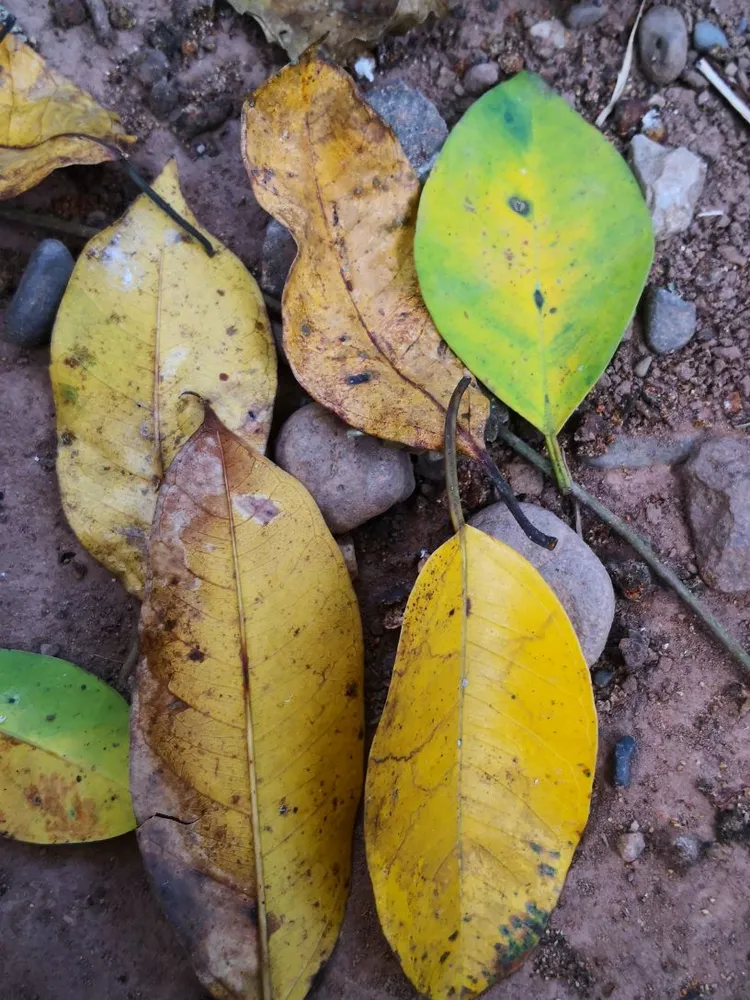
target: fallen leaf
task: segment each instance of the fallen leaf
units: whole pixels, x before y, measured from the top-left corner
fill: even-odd
[[[84,546],[135,594],[142,593],[146,544],[160,482],[174,455],[203,421],[202,399],[209,401],[221,420],[249,443],[263,451],[267,440],[276,386],[275,349],[260,291],[252,276],[232,253],[212,239],[216,253],[212,258],[145,195],[140,196],[120,221],[93,238],[79,257],[58,314],[52,341],[51,375],[57,411],[58,447],[57,467],[65,515]],[[153,188],[191,222],[196,223],[180,191],[176,164],[170,161]]]
[[[142,612],[142,647],[132,725],[132,787],[142,854],[164,907],[191,956],[201,981],[220,1000],[300,1000],[335,944],[348,892],[353,826],[361,791],[363,762],[362,645],[358,607],[340,551],[306,489],[232,435],[209,413],[205,423],[172,463],[161,488],[150,545],[150,576]]]
[[[37,184],[55,169],[74,164],[95,164],[117,158],[117,151],[90,140],[87,135],[111,144],[135,142],[134,138],[126,135],[117,115],[103,108],[87,93],[50,68],[34,50],[9,33],[0,44],[0,200],[14,197]]]
[[[596,756],[597,724],[588,670],[575,633],[559,601],[538,572],[512,548],[466,525],[428,559],[408,600],[387,703],[370,752],[365,796],[365,832],[368,864],[381,925],[404,970],[418,992],[436,1000],[473,997],[515,969],[536,945],[558,898],[588,814]]]
[[[297,380],[317,400],[356,429],[419,449],[441,450],[446,409],[453,389],[465,370],[439,336],[421,299],[412,252],[420,184],[396,137],[359,95],[348,74],[311,53],[261,86],[244,108],[244,157],[255,195],[262,207],[291,230],[299,249],[283,295],[284,347]],[[484,453],[484,428],[489,411],[487,398],[476,388],[466,395],[459,432],[461,450],[478,457]]]
[[[538,77],[523,72],[476,101],[450,135],[426,184],[419,210],[414,252],[422,293],[439,330],[476,377],[545,435],[557,473],[564,478],[564,466],[556,435],[607,366],[637,305],[653,256],[653,237],[650,216],[636,181],[620,154]]]
[[[328,49],[339,52],[353,41],[374,42],[389,32],[405,30],[423,22],[430,14],[443,15],[447,9],[446,0],[376,0],[363,4],[357,0],[332,3],[321,0],[229,0],[237,11],[250,14],[258,21],[268,41],[277,43],[285,49],[292,59],[296,59],[313,43],[324,40]]]
[[[64,660],[15,650],[0,650],[0,836],[41,844],[79,843],[107,839],[132,830],[135,825],[128,785],[128,706],[119,694],[95,676]]]

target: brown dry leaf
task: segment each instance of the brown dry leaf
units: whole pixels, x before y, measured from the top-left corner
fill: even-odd
[[[454,388],[466,371],[440,337],[422,301],[413,260],[414,231],[420,188],[418,180],[394,134],[361,98],[347,73],[310,53],[298,65],[290,65],[259,88],[244,109],[244,155],[254,192],[262,207],[290,229],[300,249],[286,284],[283,300],[284,345],[295,376],[311,395],[357,429],[416,448],[442,450],[446,408]],[[476,388],[467,393],[461,409],[459,444],[464,452],[480,457],[484,451],[484,428],[488,413],[487,398]]]
[[[42,57],[12,34],[8,34],[0,44],[0,199],[11,198],[34,186],[55,169],[74,164],[95,164],[117,158],[117,152],[84,137],[89,136],[111,144],[135,142],[134,138],[126,135],[116,114],[103,108],[87,93],[47,66]]]
[[[363,649],[357,602],[338,547],[305,487],[232,435],[211,413],[173,462],[161,487],[150,544],[150,567],[141,625],[142,652],[132,723],[131,787],[142,854],[160,898],[206,987],[220,1000],[301,1000],[336,941],[348,892],[352,833],[361,789],[363,765],[362,692]]]
[[[446,0],[370,0],[366,3],[356,0],[338,0],[332,4],[329,0],[229,0],[240,13],[249,13],[259,22],[268,40],[279,44],[284,47],[292,59],[297,59],[311,44],[325,39],[326,46],[333,51],[339,51],[353,41],[374,42],[391,31],[403,31],[422,22],[431,14],[442,16],[447,10]]]

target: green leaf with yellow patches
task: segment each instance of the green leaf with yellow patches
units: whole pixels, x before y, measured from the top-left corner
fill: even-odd
[[[129,728],[127,704],[119,694],[95,676],[64,660],[16,650],[0,650],[0,835],[14,839],[43,844],[76,843],[112,838],[135,828],[128,781]]]
[[[637,184],[624,160],[606,139],[537,76],[524,72],[495,88],[474,103],[449,136],[421,197],[415,241],[416,264],[424,300],[442,336],[477,378],[545,435],[556,468],[564,478],[555,436],[606,367],[633,315],[654,255],[650,215]]]
[[[418,992],[434,1000],[475,997],[495,981],[511,973],[537,944],[560,893],[588,814],[597,746],[597,724],[589,674],[576,635],[559,601],[538,572],[515,551],[471,526],[464,526],[436,551],[423,568],[408,602],[386,706],[371,750],[366,783],[365,830],[368,863],[381,924],[406,973]]]

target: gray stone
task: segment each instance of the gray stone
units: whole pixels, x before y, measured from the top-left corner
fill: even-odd
[[[137,51],[132,61],[132,69],[139,82],[147,87],[151,87],[160,80],[168,75],[170,66],[168,58],[162,51],[146,46]]]
[[[567,34],[564,25],[555,18],[538,22],[529,29],[531,43],[537,55],[544,59],[550,59],[558,52],[565,48],[567,41]]]
[[[632,831],[619,835],[617,842],[617,849],[622,859],[627,863],[632,863],[642,854],[645,848],[645,839],[643,835],[640,831]]]
[[[703,437],[699,431],[666,438],[619,436],[614,438],[603,454],[594,456],[584,456],[582,460],[585,465],[596,468],[644,468],[662,464],[669,465],[678,464],[687,460],[696,444]]]
[[[665,354],[682,348],[689,342],[695,333],[697,321],[697,313],[695,304],[684,300],[678,295],[666,289],[651,286],[645,296],[645,335],[648,345],[658,354]]]
[[[44,656],[57,657],[60,655],[61,649],[60,645],[56,643],[43,643],[40,647],[40,654]]]
[[[596,687],[603,688],[610,684],[614,677],[614,671],[607,669],[599,669],[593,673],[593,682]]]
[[[703,190],[707,169],[706,164],[701,158],[684,147],[673,148],[662,146],[642,135],[636,135],[631,141],[629,149],[629,161],[642,190],[651,214],[655,238],[660,239],[686,231],[691,223],[697,202]]]
[[[566,26],[574,30],[581,30],[592,26],[596,24],[605,16],[607,9],[605,3],[593,1],[595,2],[583,2],[573,4],[568,11],[565,18]]]
[[[634,367],[634,374],[640,378],[644,378],[648,373],[653,361],[653,356],[647,355],[639,360]]]
[[[514,459],[507,464],[503,470],[505,476],[515,494],[535,499],[541,496],[544,489],[544,474],[538,469],[522,459]]]
[[[698,565],[702,578],[710,587],[727,593],[750,592],[750,438],[725,436],[706,440],[686,465],[684,472],[688,510]]]
[[[677,866],[686,868],[696,864],[700,857],[703,849],[703,842],[694,834],[681,834],[674,837],[672,841],[671,847],[674,860]]]
[[[367,101],[395,133],[406,155],[421,181],[425,180],[448,134],[447,126],[434,104],[419,91],[407,85],[401,80],[374,87],[367,95]]]
[[[112,27],[117,30],[126,31],[130,30],[136,26],[137,22],[137,17],[131,8],[122,4],[110,4],[108,11],[109,20]]]
[[[161,118],[165,117],[171,113],[177,106],[179,102],[179,90],[175,82],[167,78],[163,78],[155,82],[149,94],[149,106],[155,116]]]
[[[261,267],[261,287],[269,295],[280,300],[282,295],[287,276],[297,253],[297,246],[290,232],[281,224],[272,218],[266,227],[263,245]]]
[[[53,7],[53,15],[56,24],[65,29],[80,25],[86,21],[87,17],[87,12],[82,0],[54,0]]]
[[[705,76],[696,70],[688,69],[682,74],[681,78],[684,82],[694,89],[700,91],[704,91],[709,87],[709,83]]]
[[[490,62],[484,62],[475,65],[469,68],[463,78],[463,83],[466,93],[473,96],[482,94],[496,84],[499,79],[499,69],[496,63]]]
[[[650,9],[640,23],[638,38],[641,67],[646,76],[655,83],[662,85],[675,81],[686,67],[688,52],[688,33],[686,23],[680,11],[673,7],[657,6]]]
[[[707,52],[714,48],[722,49],[726,49],[730,46],[726,35],[721,28],[709,21],[705,20],[696,22],[693,32],[693,44],[696,50],[700,52]]]
[[[74,260],[66,246],[56,239],[45,239],[33,251],[6,314],[5,339],[24,347],[37,347],[49,341],[56,314],[74,266]]]
[[[651,647],[648,637],[634,629],[629,629],[627,637],[620,640],[618,647],[622,655],[626,668],[633,673],[657,662],[658,657]]]
[[[585,542],[559,518],[542,507],[526,503],[520,505],[534,525],[542,531],[557,538],[557,548],[552,551],[540,547],[527,538],[503,503],[496,503],[482,510],[471,519],[470,524],[504,542],[531,562],[552,588],[568,614],[575,629],[588,665],[593,664],[603,652],[613,621],[615,606],[614,594],[609,575],[599,559]]]
[[[279,465],[305,485],[315,500],[332,532],[337,535],[350,531],[408,498],[416,486],[409,452],[353,430],[316,402],[301,408],[285,422],[278,437],[275,454]]]
[[[188,142],[200,134],[217,128],[224,123],[233,111],[233,101],[229,95],[223,95],[204,101],[190,103],[181,111],[174,124],[174,130],[182,141]]]

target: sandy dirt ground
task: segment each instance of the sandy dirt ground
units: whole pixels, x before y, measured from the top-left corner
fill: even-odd
[[[611,640],[600,664],[615,672],[611,684],[597,690],[601,746],[591,818],[543,944],[519,972],[487,993],[488,1000],[672,1000],[710,996],[726,1000],[746,1000],[750,993],[750,842],[733,836],[731,818],[750,806],[750,713],[741,675],[670,592],[654,586],[638,602],[619,598]],[[750,130],[713,94],[704,99],[682,83],[658,90],[635,68],[628,99],[659,95],[669,143],[687,145],[708,161],[708,181],[698,209],[724,213],[696,219],[688,232],[658,245],[653,275],[698,304],[699,331],[687,349],[655,360],[644,377],[633,372],[645,352],[638,320],[597,389],[569,424],[569,450],[597,450],[612,433],[664,435],[696,430],[744,429],[750,416],[748,275],[750,228]],[[129,63],[133,55],[172,14],[168,0],[131,0],[137,22],[108,49],[98,44],[88,23],[66,30],[55,26],[47,0],[29,0],[12,8],[47,61],[117,111],[142,142],[134,161],[150,177],[174,154],[192,210],[258,275],[265,216],[253,200],[238,151],[241,98],[286,61],[282,51],[267,44],[256,26],[219,3],[215,18],[181,29],[172,60],[181,103],[167,122],[155,119]],[[133,835],[98,845],[55,849],[0,842],[0,1000],[203,1000],[205,994],[149,890]],[[138,606],[80,546],[62,514],[54,467],[56,442],[46,349],[23,351],[0,340],[0,645],[38,651],[43,642],[128,693],[119,675],[134,633]],[[376,50],[379,80],[399,78],[422,89],[452,125],[471,101],[459,84],[467,67],[489,58],[498,62],[502,78],[524,65],[541,73],[591,120],[605,104],[620,66],[636,3],[612,3],[603,22],[570,36],[565,49],[543,61],[529,45],[528,26],[563,9],[554,3],[469,0],[446,19],[384,43]],[[355,532],[367,653],[367,721],[371,736],[384,700],[398,637],[397,622],[423,551],[434,549],[450,532],[442,486],[420,479],[413,498]],[[750,644],[750,600],[710,593],[697,577],[678,470],[662,465],[630,471],[586,469],[573,462],[576,473],[590,490],[649,535],[660,553],[746,645]],[[351,899],[338,947],[310,994],[318,1000],[412,1000],[415,996],[378,928],[359,830]],[[53,215],[82,226],[116,219],[135,192],[117,166],[62,171],[10,206]],[[30,251],[45,233],[0,220],[0,320]],[[187,139],[174,135],[174,120],[187,102],[205,105],[226,94],[232,99],[226,119]],[[612,787],[612,745],[625,733],[637,738],[639,750],[630,789]],[[743,0],[696,4],[677,4],[692,19],[702,10],[730,29],[749,11]],[[588,516],[584,535],[606,562],[627,559],[627,549]],[[625,667],[617,642],[635,630],[649,642],[652,661],[635,671]],[[637,822],[647,846],[638,861],[626,866],[616,849],[617,836]],[[462,471],[467,511],[488,503],[489,487],[469,468]],[[695,834],[702,842],[700,859],[689,867],[680,865],[672,843],[678,834]],[[745,360],[726,363],[720,350],[735,344]],[[627,130],[613,121],[608,133],[622,148]],[[546,487],[541,503],[561,512],[555,491]],[[61,236],[75,254],[84,245],[81,236]]]

